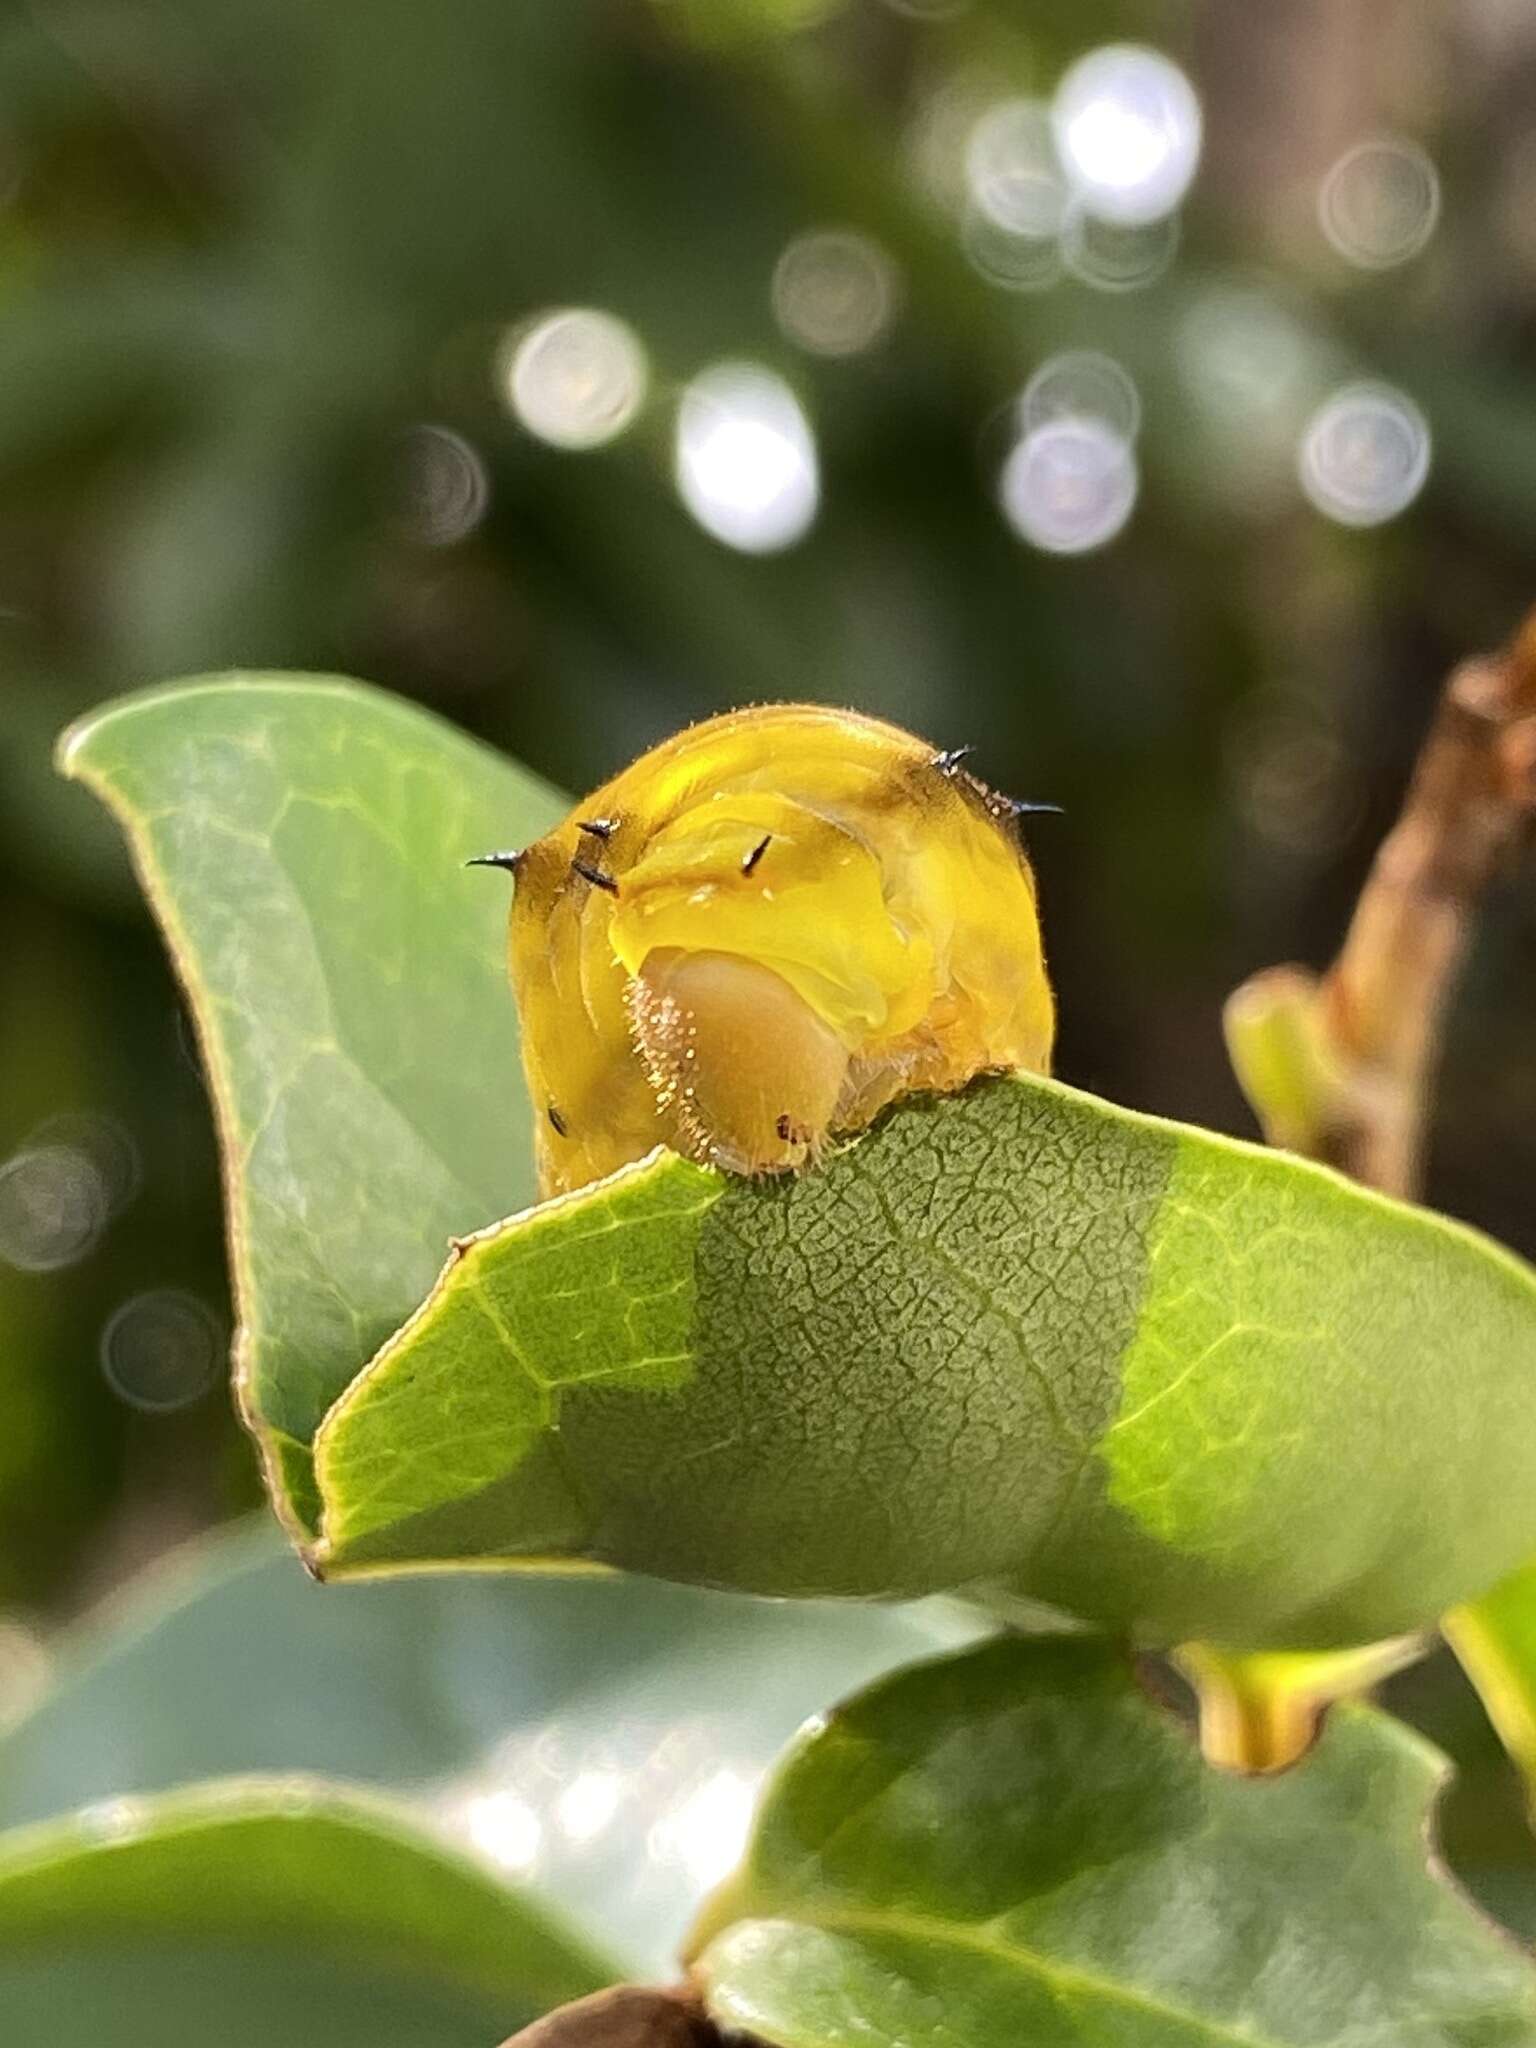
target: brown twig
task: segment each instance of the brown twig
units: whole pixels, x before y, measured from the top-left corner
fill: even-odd
[[[696,1989],[685,1984],[669,1989],[626,1984],[602,1991],[556,2009],[502,2044],[502,2048],[720,2048],[721,2036],[706,2016]]]
[[[1224,1020],[1232,1064],[1270,1142],[1338,1167],[1366,1185],[1407,1198],[1419,1193],[1427,1116],[1448,1006],[1468,949],[1480,898],[1536,815],[1536,615],[1534,611],[1502,654],[1466,661],[1451,674],[1416,764],[1399,819],[1376,855],[1336,962],[1321,978],[1298,966],[1278,967],[1254,976],[1229,998]],[[1202,1745],[1213,1761],[1260,1769],[1294,1760],[1329,1702],[1377,1679],[1417,1647],[1406,1639],[1338,1658],[1233,1657],[1205,1646],[1187,1645],[1180,1658],[1200,1693]],[[1515,1722],[1495,1702],[1516,1687],[1504,1645],[1483,1629],[1476,1660],[1463,1647],[1482,1611],[1463,1607],[1444,1625],[1501,1729]]]
[[[1536,615],[1534,610],[1505,651],[1465,662],[1452,673],[1418,759],[1398,822],[1380,847],[1337,960],[1320,979],[1296,967],[1270,969],[1244,984],[1227,1004],[1227,1034],[1234,1067],[1271,1141],[1325,1160],[1373,1188],[1408,1197],[1419,1192],[1427,1112],[1449,1001],[1466,955],[1479,902],[1486,887],[1536,816]]]

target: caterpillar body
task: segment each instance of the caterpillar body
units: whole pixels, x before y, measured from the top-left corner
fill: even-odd
[[[812,1163],[833,1135],[856,1132],[894,1099],[913,1090],[954,1091],[985,1070],[1048,1069],[1054,1028],[1032,873],[1018,830],[1019,806],[985,788],[960,762],[891,725],[851,712],[791,703],[726,714],[682,731],[592,794],[555,830],[516,856],[491,857],[516,869],[508,955],[536,1121],[540,1191],[545,1197],[578,1188],[661,1145],[738,1174],[778,1173]]]

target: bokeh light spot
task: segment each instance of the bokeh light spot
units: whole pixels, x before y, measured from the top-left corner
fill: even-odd
[[[539,1860],[543,1836],[542,1824],[532,1807],[515,1790],[500,1789],[467,1800],[462,1815],[464,1829],[474,1846],[500,1868],[526,1873],[532,1870]]]
[[[1236,723],[1227,751],[1237,809],[1252,833],[1269,849],[1291,860],[1321,861],[1336,852],[1359,808],[1350,801],[1349,760],[1336,730],[1302,708],[1262,700],[1246,708]]]
[[[64,1111],[48,1117],[27,1136],[26,1147],[64,1145],[83,1153],[100,1173],[111,1215],[116,1215],[137,1197],[142,1183],[142,1164],[137,1143],[124,1125],[113,1116],[93,1111]]]
[[[1431,460],[1431,435],[1423,415],[1408,395],[1386,384],[1358,383],[1336,391],[1312,416],[1302,438],[1298,468],[1303,488],[1316,508],[1341,524],[1368,528],[1397,516],[1415,500],[1428,477]]]
[[[1096,351],[1076,350],[1059,353],[1041,364],[1029,380],[1019,402],[1019,424],[1025,433],[1064,419],[1098,420],[1127,444],[1135,440],[1141,421],[1141,401],[1136,385],[1126,370],[1110,356]]]
[[[992,284],[1014,292],[1041,292],[1057,284],[1066,273],[1060,241],[1055,231],[1040,235],[1011,232],[977,211],[968,213],[962,227],[963,248],[972,265]]]
[[[1029,98],[1012,98],[991,105],[975,122],[967,143],[965,160],[967,192],[975,211],[1006,234],[1033,239],[1049,238],[1059,232],[1067,197],[1047,105]]]
[[[404,440],[402,490],[405,523],[412,538],[430,547],[448,547],[467,537],[480,524],[489,505],[490,489],[485,463],[465,437],[443,426],[424,424],[409,431]]]
[[[1189,300],[1176,328],[1176,363],[1199,430],[1199,460],[1213,496],[1248,515],[1278,516],[1294,507],[1298,443],[1307,421],[1347,366],[1332,344],[1295,309],[1262,284],[1227,281],[1205,287]]]
[[[1324,358],[1319,344],[1286,307],[1258,287],[1226,283],[1210,287],[1193,298],[1179,324],[1177,357],[1192,397],[1205,409],[1240,428],[1260,421],[1268,434],[1278,424],[1287,431],[1288,447],[1318,392]]]
[[[1022,539],[1047,552],[1065,555],[1088,552],[1112,540],[1127,522],[1139,491],[1139,477],[1133,449],[1124,435],[1100,418],[1067,415],[1047,421],[1025,433],[1009,455],[1000,478],[999,495],[1004,514]]]
[[[225,1346],[224,1331],[211,1310],[196,1297],[178,1290],[160,1289],[138,1295],[121,1305],[108,1322],[101,1341],[101,1368],[112,1390],[129,1405],[151,1413],[168,1413],[190,1404],[208,1390],[219,1370]]]
[[[820,495],[818,462],[810,425],[791,388],[772,372],[750,363],[724,362],[705,371],[685,389],[678,407],[674,469],[679,492],[692,515],[715,538],[746,553],[768,553],[787,547],[804,535],[815,517]]]
[[[1319,221],[1331,246],[1350,263],[1365,269],[1386,269],[1411,259],[1425,247],[1434,231],[1440,212],[1440,181],[1433,162],[1418,144],[1390,136],[1363,141],[1342,155],[1326,174],[1319,192]]]
[[[562,1791],[556,1803],[556,1816],[562,1831],[570,1841],[580,1843],[593,1839],[607,1828],[617,1812],[624,1787],[624,1778],[617,1771],[592,1769],[580,1772]]]
[[[969,152],[977,124],[1007,95],[1008,81],[987,65],[964,65],[930,87],[918,98],[907,131],[905,145],[911,176],[929,200],[957,220],[970,204]]]
[[[651,1830],[647,1849],[655,1862],[680,1864],[700,1887],[715,1885],[733,1869],[742,1854],[750,1828],[755,1802],[754,1783],[732,1769],[721,1769],[709,1777]]]
[[[877,243],[856,231],[828,229],[801,234],[786,247],[774,271],[771,297],[776,318],[785,336],[810,352],[827,357],[848,357],[873,347],[887,332],[899,298],[895,265]]]
[[[67,1267],[82,1258],[94,1246],[112,1211],[112,1193],[101,1167],[82,1147],[69,1143],[34,1143],[25,1147],[0,1164],[0,1260],[24,1272],[47,1272]]]
[[[510,408],[527,431],[552,445],[569,450],[592,449],[612,440],[631,423],[643,403],[649,379],[645,351],[633,329],[615,316],[597,309],[569,308],[549,313],[511,335],[503,345],[503,383]]]
[[[1081,282],[1099,291],[1129,291],[1146,288],[1159,280],[1170,267],[1179,246],[1180,226],[1178,213],[1170,213],[1153,222],[1133,224],[1104,220],[1078,202],[1067,210],[1060,239],[1065,268]]]
[[[1148,223],[1172,211],[1182,200],[1199,165],[1203,122],[1198,99],[1186,75],[1165,55],[1140,45],[1116,44],[1091,51],[1068,70],[1057,88],[1052,111],[1059,153],[1068,178],[1086,208],[1103,219],[1129,224]]]

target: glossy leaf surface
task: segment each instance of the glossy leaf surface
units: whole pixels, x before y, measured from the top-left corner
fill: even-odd
[[[540,1897],[633,1975],[665,1975],[700,1896],[735,1860],[759,1779],[807,1716],[893,1667],[969,1639],[974,1625],[954,1608],[787,1606],[635,1579],[453,1576],[318,1588],[272,1529],[244,1529],[182,1551],[64,1649],[55,1682],[29,1716],[0,1740],[0,1828],[164,1792],[186,1780],[255,1773],[363,1783],[409,1805],[421,1820]]]
[[[1342,1708],[1304,1764],[1274,1779],[1242,1779],[1205,1768],[1183,1729],[1145,1697],[1115,1654],[1091,1643],[1003,1643],[886,1680],[806,1737],[776,1774],[742,1872],[712,1901],[699,1931],[696,1965],[716,2019],[785,2048],[831,2048],[854,2037],[874,2048],[905,2042],[1030,2043],[1032,2048],[1339,2048],[1525,2048],[1536,2039],[1536,1971],[1430,1870],[1424,1832],[1440,1762],[1418,1738],[1369,1708]]]
[[[194,2040],[222,2048],[325,2041],[335,2048],[369,2048],[386,2038],[394,2048],[476,2048],[508,2023],[609,1981],[611,1965],[541,1908],[378,1801],[315,1780],[227,1780],[152,1799],[107,1801],[77,1817],[0,1834],[0,2035],[17,2048],[82,2048],[109,2039],[116,2048]]]

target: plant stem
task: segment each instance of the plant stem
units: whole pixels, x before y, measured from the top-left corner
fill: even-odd
[[[1252,1772],[1280,1771],[1297,1762],[1313,1742],[1322,1712],[1338,1698],[1370,1688],[1423,1654],[1418,1637],[1403,1637],[1344,1651],[1317,1653],[1263,1653],[1239,1656],[1202,1644],[1184,1645],[1173,1659],[1197,1691],[1200,1704],[1202,1750],[1208,1762],[1221,1768]]]
[[[1478,1694],[1508,1754],[1525,1779],[1531,1816],[1536,1822],[1536,1566],[1536,1561],[1506,1579],[1480,1600],[1454,1609],[1442,1618],[1442,1631]]]
[[[1428,1112],[1448,1007],[1469,947],[1481,896],[1536,817],[1536,614],[1533,610],[1506,650],[1462,663],[1449,678],[1414,770],[1399,819],[1379,849],[1336,961],[1321,977],[1300,966],[1273,967],[1243,983],[1226,1005],[1225,1026],[1233,1068],[1271,1143],[1332,1164],[1368,1186],[1409,1199],[1420,1193]],[[1202,1744],[1211,1761],[1249,1769],[1277,1768],[1301,1753],[1327,1704],[1395,1669],[1392,1644],[1341,1656],[1232,1658],[1196,1644],[1179,1653],[1200,1694]],[[1444,1619],[1445,1632],[1516,1762],[1536,1786],[1536,1570],[1534,1566]]]
[[[1378,852],[1336,962],[1320,979],[1299,966],[1267,970],[1239,987],[1227,1004],[1226,1025],[1234,1069],[1271,1141],[1334,1164],[1368,1186],[1411,1199],[1419,1191],[1427,1113],[1448,1004],[1465,958],[1481,895],[1536,815],[1536,615],[1534,611],[1506,651],[1462,663],[1452,674],[1417,762],[1400,817]]]
[[[721,2037],[706,2016],[696,1992],[687,1984],[665,1989],[639,1985],[619,1985],[556,2009],[502,2044],[502,2048],[721,2048]]]

